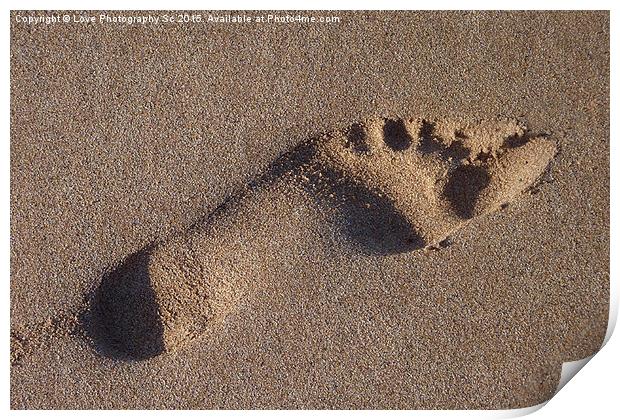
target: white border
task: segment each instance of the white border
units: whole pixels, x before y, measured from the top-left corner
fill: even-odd
[[[440,0],[413,2],[402,0],[384,0],[380,2],[345,0],[316,0],[312,2],[299,2],[279,0],[265,0],[260,2],[244,0],[231,0],[224,2],[201,2],[197,0],[180,0],[172,2],[156,1],[137,1],[131,4],[123,0],[93,1],[65,0],[42,3],[36,0],[11,0],[8,5],[2,5],[7,10],[154,10],[462,10],[464,5],[463,1],[451,0]],[[509,1],[500,2],[488,0],[471,0],[466,3],[467,10],[611,10],[614,2],[601,0],[580,1],[576,0],[553,1],[537,0]]]
[[[437,0],[412,4],[410,2],[389,0],[368,4],[358,1],[316,1],[311,4],[279,1],[263,1],[259,5],[248,1],[230,0],[224,3],[209,4],[197,1],[180,0],[173,2],[137,2],[133,4],[118,0],[85,2],[73,0],[42,3],[38,1],[26,0],[2,4],[5,30],[2,52],[7,64],[2,68],[5,82],[2,86],[5,103],[2,127],[6,135],[3,145],[5,152],[1,157],[2,167],[7,172],[0,185],[5,197],[9,197],[10,162],[9,131],[10,116],[9,111],[9,44],[10,40],[9,9],[34,10],[52,9],[65,10],[138,10],[142,9],[157,10],[171,9],[176,10],[244,10],[292,9],[299,10],[388,10],[401,9],[434,10],[459,10],[465,5],[474,10],[546,10],[551,9],[574,10],[611,10],[611,70],[611,138],[617,138],[615,102],[617,95],[615,77],[617,66],[616,52],[617,40],[615,24],[615,5],[610,1],[557,1],[525,0],[517,2],[471,1],[464,3],[456,1]],[[610,340],[617,319],[618,299],[615,235],[616,207],[616,192],[612,187],[611,192],[611,297],[610,322],[605,341],[607,345],[594,359],[591,370],[585,369],[589,374],[561,389],[567,382],[567,378],[583,367],[591,358],[564,364],[560,388],[561,392],[549,402],[549,406],[535,415],[570,418],[581,418],[593,411],[601,415],[617,410],[617,397],[610,392],[617,388],[618,360],[618,339]],[[8,346],[10,326],[9,316],[10,300],[9,276],[10,270],[9,255],[9,215],[10,203],[7,199],[7,204],[2,207],[2,216],[6,222],[2,226],[4,239],[1,243],[3,255],[2,267],[6,277],[5,293],[2,297],[4,305],[5,345],[0,356],[5,360],[3,390],[5,396],[4,409],[9,411],[9,350]],[[362,416],[401,417],[405,413],[419,417],[430,417],[457,418],[466,417],[503,418],[524,415],[537,410],[546,404],[521,410],[437,412],[361,411],[349,412],[345,415]],[[99,416],[111,414],[117,416],[133,416],[135,412],[107,411],[103,412],[91,411],[83,412],[53,411],[45,412],[45,416]],[[156,417],[183,416],[203,416],[202,412],[152,412],[138,411],[140,415],[149,414]],[[309,418],[337,416],[343,412],[306,411],[294,413],[298,416]],[[613,186],[617,177],[617,146],[611,141],[611,181]],[[209,412],[209,416],[232,418],[247,416],[244,411]],[[270,418],[290,415],[285,411],[252,412],[253,416]],[[11,415],[29,417],[43,412],[19,411],[10,411]],[[598,404],[591,408],[589,401]]]

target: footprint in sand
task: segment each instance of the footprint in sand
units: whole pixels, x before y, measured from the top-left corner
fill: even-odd
[[[128,257],[104,277],[92,300],[87,328],[101,352],[115,358],[146,359],[173,350],[214,329],[235,307],[241,296],[261,283],[255,281],[262,262],[275,252],[288,252],[278,248],[277,208],[271,210],[276,216],[263,214],[275,195],[293,190],[301,191],[332,211],[340,221],[339,234],[360,251],[375,255],[384,255],[435,247],[465,224],[505,206],[539,179],[555,155],[555,143],[543,136],[533,135],[515,120],[492,120],[473,123],[456,119],[388,119],[376,118],[358,122],[343,130],[336,130],[304,143],[277,160],[266,174],[246,187],[205,220],[197,224],[182,235],[154,245]],[[252,262],[250,255],[260,255]]]

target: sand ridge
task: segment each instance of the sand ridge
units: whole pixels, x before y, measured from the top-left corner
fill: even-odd
[[[285,195],[292,189],[302,190],[336,213],[343,233],[361,252],[382,255],[439,247],[450,234],[479,217],[505,207],[540,178],[556,152],[555,143],[542,135],[534,135],[514,119],[487,121],[476,123],[445,120],[371,118],[357,122],[342,130],[334,130],[303,143],[277,160],[266,174],[251,184],[212,215],[183,234],[153,245],[129,257],[104,277],[90,308],[89,330],[102,353],[115,358],[146,359],[180,348],[201,335],[214,331],[235,307],[241,296],[260,284],[257,273],[261,264],[244,260],[249,247],[267,257],[274,252],[273,227],[265,224],[264,207],[271,205],[261,196],[267,190]]]

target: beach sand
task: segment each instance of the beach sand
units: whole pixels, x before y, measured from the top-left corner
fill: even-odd
[[[23,16],[42,16],[42,12],[12,12],[11,45],[11,405],[13,409],[168,408],[402,408],[519,408],[549,400],[557,387],[562,363],[587,357],[598,350],[606,333],[609,299],[609,14],[605,12],[306,12],[302,15],[340,17],[336,23],[39,23],[22,23]],[[137,13],[104,12],[112,17]],[[265,12],[244,12],[249,16],[269,15]],[[206,19],[210,12],[190,12]]]

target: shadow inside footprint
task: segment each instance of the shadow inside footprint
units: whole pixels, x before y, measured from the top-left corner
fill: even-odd
[[[466,165],[458,168],[452,173],[443,193],[450,203],[452,208],[456,215],[464,219],[468,219],[473,217],[477,201],[483,189],[489,185],[490,180],[490,176],[484,168],[472,165]]]
[[[163,327],[160,321],[157,304],[148,273],[148,266],[149,254],[147,249],[131,255],[124,260],[118,267],[104,275],[100,285],[92,296],[88,313],[84,317],[84,327],[92,339],[98,352],[108,357],[119,359],[127,359],[142,360],[156,356],[164,352]]]
[[[367,133],[361,124],[357,123],[353,123],[349,129],[346,134],[347,139],[347,143],[355,152],[360,153],[365,153],[370,151],[370,148],[367,142]]]
[[[342,231],[362,249],[373,255],[386,255],[407,252],[423,248],[425,244],[421,237],[417,234],[411,225],[394,207],[390,201],[383,197],[379,197],[365,188],[354,184],[350,184],[342,187],[340,192],[350,199],[345,199],[339,207],[342,218]]]
[[[412,139],[402,120],[393,120],[389,119],[385,121],[383,132],[384,130],[384,140],[387,146],[396,151],[403,151],[410,147],[412,143]]]
[[[426,244],[406,218],[398,211],[387,197],[378,195],[366,186],[361,185],[332,169],[318,168],[307,176],[308,181],[303,185],[320,203],[325,204],[330,208],[336,209],[336,223],[341,233],[363,252],[372,255],[387,255],[406,252],[423,248]]]
[[[435,136],[435,124],[429,121],[423,120],[419,133],[419,137],[418,150],[423,154],[430,154],[439,152],[443,149],[443,145],[441,141]]]
[[[283,155],[274,162],[266,173],[253,187],[260,188],[280,178],[286,173],[294,173],[301,175],[301,185],[308,194],[329,209],[335,209],[337,217],[336,222],[341,233],[365,253],[373,255],[386,255],[407,252],[425,247],[425,243],[408,220],[396,209],[389,198],[377,194],[368,187],[356,182],[341,172],[314,160],[317,152],[315,141],[311,141],[300,145],[290,152]],[[399,126],[386,129],[389,134],[385,141],[399,140],[394,144],[408,147],[411,139],[401,122]],[[364,134],[360,132],[361,127],[354,126],[348,134],[348,142],[358,152],[365,152]]]

